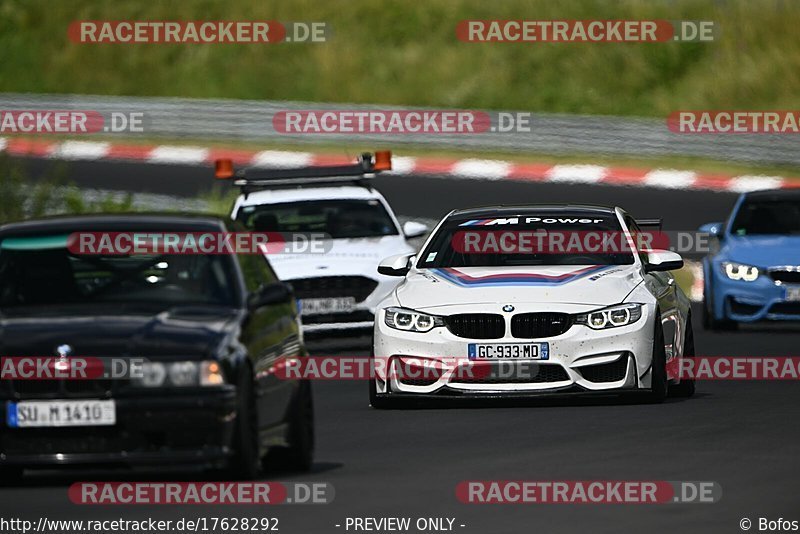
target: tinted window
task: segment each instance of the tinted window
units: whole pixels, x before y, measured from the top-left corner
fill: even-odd
[[[649,260],[648,255],[641,245],[646,241],[639,238],[643,233],[632,217],[627,216],[624,221],[628,227],[628,229],[637,245],[637,253],[642,264],[647,265],[649,264]]]
[[[398,230],[382,203],[377,200],[321,200],[248,206],[241,207],[237,217],[249,229],[262,232],[298,232],[303,233],[320,232],[328,234],[335,238],[376,237],[390,235],[398,235]]]
[[[126,256],[74,255],[65,248],[67,236],[42,236],[23,238],[8,238],[0,242],[0,308],[35,305],[83,304],[100,303],[141,303],[162,305],[165,309],[175,305],[204,304],[235,306],[237,293],[231,256],[218,255],[146,255]]]
[[[796,234],[800,233],[800,200],[792,199],[785,200],[749,200],[744,202],[737,213],[732,225],[731,232],[736,235]]]
[[[465,237],[468,233],[476,233],[481,237],[475,241],[483,245],[490,242],[484,234],[494,233],[498,242],[504,232],[510,232],[516,236],[544,232],[562,239],[577,236],[582,239],[589,234],[610,235],[619,242],[625,241],[619,221],[614,215],[577,213],[529,213],[514,217],[507,217],[500,219],[459,220],[449,221],[442,226],[419,258],[418,266],[427,268],[502,266],[571,265],[617,265],[634,263],[631,251],[610,251],[605,249],[599,252],[580,250],[576,252],[562,252],[559,246],[550,247],[547,252],[527,253],[521,248],[511,253],[495,252],[485,248],[479,253],[471,253],[465,244],[469,238]]]

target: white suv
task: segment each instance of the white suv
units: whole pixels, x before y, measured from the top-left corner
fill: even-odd
[[[291,284],[297,297],[305,332],[373,328],[376,305],[390,294],[400,279],[378,274],[377,267],[381,259],[394,254],[413,254],[415,250],[406,239],[423,236],[428,230],[427,225],[410,221],[401,226],[385,198],[367,182],[339,177],[329,179],[292,180],[297,183],[286,188],[262,185],[263,189],[241,194],[236,200],[231,216],[255,232],[308,233],[320,232],[331,236],[323,254],[270,254],[269,259],[279,278]],[[308,168],[308,175],[314,174],[313,168]]]

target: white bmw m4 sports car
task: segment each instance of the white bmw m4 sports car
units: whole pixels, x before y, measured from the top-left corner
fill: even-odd
[[[679,358],[695,355],[689,301],[669,271],[682,267],[683,260],[677,253],[643,248],[641,227],[661,221],[637,221],[620,208],[562,205],[488,207],[453,211],[439,223],[417,255],[392,256],[382,261],[378,272],[405,278],[377,308],[374,330],[375,379],[370,380],[370,403],[377,408],[393,407],[398,399],[442,397],[522,397],[549,394],[637,392],[652,402],[661,402],[669,393],[688,396],[694,393],[694,382],[680,379],[676,364]]]

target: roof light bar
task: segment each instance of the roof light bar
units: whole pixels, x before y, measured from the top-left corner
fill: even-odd
[[[215,161],[215,178],[223,180],[234,178],[233,184],[240,187],[245,195],[257,189],[265,189],[277,186],[318,184],[316,185],[348,182],[363,185],[363,180],[373,178],[374,174],[392,169],[391,151],[377,151],[374,155],[370,153],[363,153],[358,159],[357,163],[349,165],[312,166],[284,169],[273,169],[247,168],[234,172],[232,161],[228,159],[219,159]]]

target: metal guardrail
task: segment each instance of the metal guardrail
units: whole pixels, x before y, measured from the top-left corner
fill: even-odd
[[[145,112],[145,132],[141,134],[129,133],[115,135],[173,138],[262,141],[278,141],[300,144],[328,142],[388,143],[392,145],[413,144],[467,151],[474,149],[557,154],[608,154],[628,156],[662,156],[669,155],[696,156],[750,163],[800,165],[800,137],[791,135],[745,134],[725,135],[701,134],[691,135],[671,133],[668,129],[665,120],[608,116],[593,116],[531,113],[531,132],[511,133],[490,132],[471,134],[349,134],[287,135],[273,129],[272,118],[280,111],[325,110],[407,110],[411,108],[377,105],[325,104],[298,102],[147,97],[117,97],[107,96],[0,93],[0,110],[40,109],[45,110],[92,110],[104,114],[112,112]]]

